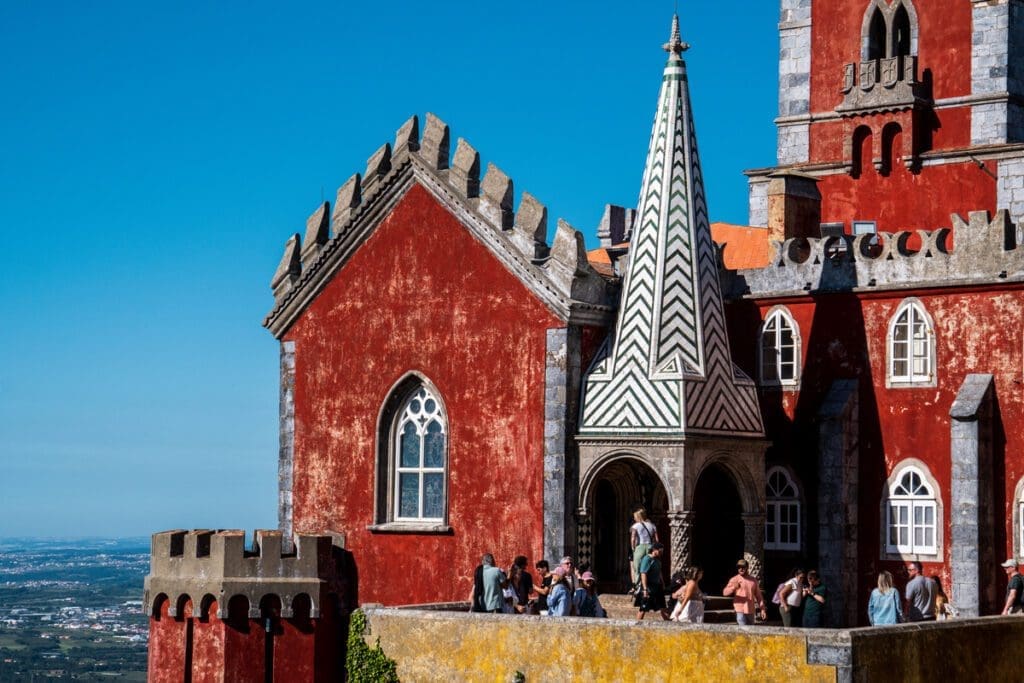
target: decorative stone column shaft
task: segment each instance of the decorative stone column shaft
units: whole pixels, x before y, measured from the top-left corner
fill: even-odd
[[[744,513],[742,517],[744,526],[744,558],[748,563],[750,576],[757,579],[763,590],[763,566],[762,559],[764,550],[765,514],[758,511],[758,513]]]
[[[693,564],[693,558],[692,541],[694,525],[696,514],[692,511],[676,511],[668,513],[670,529],[670,575],[676,572],[685,570]]]
[[[577,565],[588,564],[592,565],[593,559],[593,535],[592,531],[593,523],[592,519],[588,514],[578,513],[577,518],[577,550],[578,556],[576,559]]]

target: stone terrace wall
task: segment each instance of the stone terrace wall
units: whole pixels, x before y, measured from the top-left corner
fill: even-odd
[[[866,681],[1021,680],[1016,644],[1024,641],[1024,617],[990,617],[874,628],[806,630],[709,624],[700,626],[617,620],[493,615],[365,606],[369,627],[365,637],[371,646],[378,641],[385,654],[397,661],[401,681],[508,681],[521,671],[526,681],[575,680],[643,681],[684,680],[832,681],[846,683]]]
[[[385,654],[398,662],[398,675],[403,682],[448,680],[471,681],[510,681],[518,670],[524,674],[526,682],[554,680],[660,681],[665,680],[729,680],[836,681],[835,666],[808,664],[806,631],[769,628],[743,629],[733,626],[707,625],[699,627],[663,622],[640,623],[621,620],[492,615],[365,607],[369,625],[366,637],[371,647],[378,639]]]

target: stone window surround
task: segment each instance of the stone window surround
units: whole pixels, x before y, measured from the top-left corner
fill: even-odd
[[[780,304],[770,308],[758,330],[757,345],[757,374],[759,386],[781,388],[785,390],[795,391],[799,389],[802,363],[802,343],[799,326],[786,306]],[[765,348],[765,331],[773,317],[778,320],[779,326],[772,347],[776,354],[777,371],[780,377],[778,379],[765,377],[763,363]],[[781,355],[781,346],[779,342],[783,323],[788,325],[792,333],[792,337],[794,353],[794,361],[793,378],[782,378],[780,359]]]
[[[897,463],[885,482],[880,501],[880,560],[919,561],[937,562],[942,560],[944,549],[944,508],[939,485],[927,464],[916,458],[905,458]],[[914,469],[921,477],[925,485],[929,487],[934,497],[930,499],[935,503],[935,553],[906,553],[890,550],[888,544],[888,507],[891,489],[900,481],[908,469]]]
[[[885,0],[870,0],[865,11],[861,32],[861,59],[865,61],[869,60],[870,28],[875,11],[880,11],[885,22],[887,42],[886,47],[886,56],[893,56],[894,50],[891,44],[893,32],[892,21],[898,8],[902,7],[906,10],[909,20],[911,33],[909,54],[914,55],[918,54],[918,20],[916,10],[911,0],[893,0],[890,6]]]
[[[788,466],[777,465],[768,468],[765,475],[766,489],[766,509],[775,503],[777,508],[779,503],[791,504],[795,503],[797,512],[797,527],[798,539],[796,544],[769,543],[766,538],[764,546],[765,550],[782,551],[801,551],[804,537],[803,525],[804,521],[802,505],[802,488],[797,478]],[[769,495],[767,485],[771,477],[776,472],[780,472],[786,479],[788,483],[795,491],[795,498],[774,498]],[[768,523],[768,517],[766,513],[766,530]],[[775,519],[778,520],[778,514]]]
[[[1024,553],[1024,476],[1016,484],[1013,500],[1012,516],[1013,546],[1013,558],[1020,558]]]
[[[391,387],[378,415],[375,476],[375,498],[374,523],[366,527],[369,531],[387,533],[444,534],[452,533],[448,521],[448,514],[450,498],[449,478],[449,438],[445,438],[444,465],[444,497],[442,519],[396,520],[397,428],[408,400],[421,388],[425,388],[440,405],[440,412],[445,418],[445,437],[450,435],[447,419],[448,413],[442,394],[426,376],[417,371],[410,371]]]
[[[886,339],[886,388],[906,388],[933,387],[937,386],[936,342],[935,326],[934,321],[922,302],[915,297],[909,297],[902,300],[889,320]],[[897,322],[903,313],[912,307],[926,324],[926,350],[928,365],[928,372],[927,377],[918,377],[913,374],[913,349],[912,328],[908,339],[907,349],[908,353],[908,375],[897,377],[894,373],[893,368],[895,359],[894,354],[895,329]]]

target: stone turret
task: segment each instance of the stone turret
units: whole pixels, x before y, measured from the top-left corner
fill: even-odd
[[[199,679],[228,680],[232,673],[250,680],[284,680],[333,681],[341,673],[340,639],[349,586],[342,540],[339,536],[297,535],[294,540],[294,552],[284,551],[280,531],[257,531],[248,549],[243,531],[180,530],[157,533],[152,538],[151,567],[145,582],[144,605],[150,617],[149,678],[151,682]]]

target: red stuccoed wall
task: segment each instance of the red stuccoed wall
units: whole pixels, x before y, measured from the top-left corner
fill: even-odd
[[[1015,485],[1024,472],[1024,293],[1020,287],[1001,291],[980,289],[886,292],[873,295],[838,294],[729,304],[731,339],[742,341],[734,347],[738,362],[754,377],[757,327],[774,304],[786,305],[800,330],[802,356],[800,390],[762,391],[761,398],[769,438],[776,444],[768,456],[768,466],[782,462],[794,466],[813,502],[817,425],[814,419],[834,379],[860,378],[860,572],[868,578],[884,567],[897,575],[904,562],[881,560],[881,498],[886,479],[904,459],[915,458],[925,462],[939,485],[943,511],[943,556],[941,562],[923,562],[925,573],[941,575],[948,590],[951,510],[950,407],[967,373],[993,373],[1005,446],[995,459],[1006,464],[996,468],[997,513],[1003,511],[1004,526],[995,530],[999,558],[1012,556],[1012,507]],[[889,322],[901,302],[908,296],[917,297],[935,322],[937,386],[929,388],[886,388],[887,336]],[[857,604],[865,604],[873,582],[865,578]]]
[[[155,608],[156,616],[151,616],[149,622],[149,644],[147,669],[148,673],[147,678],[150,683],[178,683],[183,680],[186,658],[186,636],[187,620],[171,618],[168,614],[170,604],[166,597]]]
[[[868,160],[863,174],[857,180],[845,174],[824,176],[819,180],[819,189],[822,195],[822,222],[845,222],[849,232],[852,220],[875,220],[879,231],[885,232],[952,227],[951,214],[956,213],[966,219],[968,212],[982,210],[994,212],[996,208],[996,182],[973,164],[952,164],[923,168],[919,174],[910,173],[902,164],[896,164],[888,178],[878,174]],[[989,169],[995,173],[995,162],[987,162]]]
[[[972,11],[970,2],[946,2],[940,11],[919,1],[916,5],[919,24],[918,57],[918,77],[923,80],[925,70],[930,70],[933,84],[933,98],[938,99],[970,95]],[[844,64],[860,61],[861,28],[869,3],[844,0],[814,0],[812,26],[811,112],[832,111],[844,99],[840,89]]]
[[[921,114],[912,124],[910,111],[862,115],[849,119],[815,120],[810,129],[810,163],[850,162],[847,146],[855,126],[870,127],[875,149],[864,154],[859,178],[852,177],[843,171],[822,177],[819,186],[822,196],[822,222],[845,222],[849,231],[852,220],[875,220],[880,231],[950,227],[950,213],[996,209],[996,180],[970,162],[923,167],[913,174],[901,162],[903,139],[894,151],[890,176],[881,176],[872,165],[872,157],[880,157],[882,129],[887,122],[900,123],[904,140],[913,134],[931,141],[918,147],[919,152],[960,149],[970,145],[970,107],[958,106]],[[947,3],[940,9],[918,5],[918,77],[924,81],[930,73],[934,100],[970,95],[971,85],[971,3]],[[860,60],[861,28],[869,3],[843,0],[815,0],[812,20],[811,112],[831,112],[844,101],[841,88],[843,66]],[[989,172],[996,173],[996,162],[987,162]]]
[[[424,189],[416,183],[287,332],[284,339],[296,342],[294,478],[294,525],[297,532],[330,530],[343,532],[358,569],[359,601],[390,604],[467,598],[473,571],[482,552],[493,552],[499,564],[507,565],[517,553],[539,560],[542,547],[544,376],[547,329],[566,326]],[[454,533],[445,535],[371,533],[366,527],[374,523],[374,479],[378,412],[396,383],[413,370],[423,374],[439,389],[449,420],[449,523]]]

